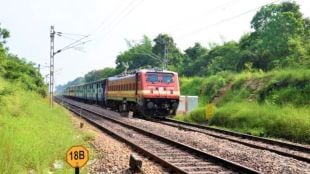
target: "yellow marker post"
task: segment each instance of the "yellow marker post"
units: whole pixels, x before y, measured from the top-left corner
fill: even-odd
[[[75,168],[75,174],[79,174],[79,168],[83,167],[87,162],[89,159],[89,152],[84,146],[80,145],[76,146],[73,146],[67,151],[66,156],[66,160],[69,165],[74,168]]]
[[[209,117],[210,118],[213,116],[214,112],[214,105],[211,103],[209,103],[206,107],[206,119],[207,121]]]

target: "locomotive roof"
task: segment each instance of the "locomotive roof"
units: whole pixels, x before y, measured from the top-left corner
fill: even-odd
[[[156,72],[163,73],[171,73],[176,74],[176,72],[165,70],[148,69],[142,69],[138,70],[135,70],[131,72],[126,75],[121,76],[121,75],[110,77],[106,78],[108,79],[103,79],[91,82],[79,84],[80,85],[73,85],[68,87],[75,87],[87,85],[101,82],[107,80],[111,80],[111,81],[120,79],[124,79],[126,78],[135,76],[135,73],[139,72],[146,73],[158,73]]]
[[[139,72],[146,73],[171,73],[175,74],[176,72],[164,70],[147,69],[146,69],[140,69],[142,70],[137,70],[127,73],[129,74],[115,76],[111,77],[110,77],[107,79],[112,81],[115,80],[124,79],[135,76],[135,73]]]
[[[175,72],[166,70],[162,70],[150,69],[142,69],[138,71],[143,72],[157,72],[170,73],[177,73]]]

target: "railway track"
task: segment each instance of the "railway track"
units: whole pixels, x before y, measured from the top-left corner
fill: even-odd
[[[201,125],[183,122],[172,119],[166,119],[164,120],[148,120],[158,123],[166,125],[171,126],[187,131],[192,131],[202,133],[217,138],[224,139],[241,144],[258,149],[267,150],[276,153],[280,155],[294,158],[298,160],[310,163],[310,147],[304,146],[303,145],[286,142],[265,138],[234,132],[221,129],[208,126]]]
[[[100,129],[124,141],[135,148],[143,154],[148,156],[159,162],[163,166],[176,173],[252,173],[259,173],[258,171],[208,153],[187,145],[183,144],[160,135],[158,135],[127,123],[118,119],[113,118],[84,106],[80,105],[76,102],[71,102],[68,100],[62,100],[62,104],[73,112],[81,116],[86,120]],[[59,97],[55,100],[60,103]]]

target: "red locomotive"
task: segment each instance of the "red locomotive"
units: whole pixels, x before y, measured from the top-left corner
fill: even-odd
[[[133,73],[122,76],[111,77],[106,79],[77,86],[72,86],[67,89],[66,95],[72,98],[82,100],[89,102],[101,103],[103,105],[109,108],[123,112],[133,111],[137,115],[151,117],[165,117],[169,115],[174,115],[178,106],[180,93],[179,86],[178,74],[174,72],[170,71],[140,70]]]

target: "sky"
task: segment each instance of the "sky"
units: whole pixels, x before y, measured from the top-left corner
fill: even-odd
[[[221,44],[224,42],[232,40],[238,41],[243,34],[251,31],[250,22],[252,18],[262,5],[274,2],[275,0],[164,0],[44,0],[0,0],[1,7],[0,14],[0,27],[8,29],[11,35],[7,42],[10,52],[35,63],[41,65],[41,72],[43,76],[49,73],[48,64],[49,66],[50,42],[50,26],[53,25],[56,32],[66,33],[61,36],[55,35],[55,51],[63,48],[74,41],[74,39],[79,39],[84,35],[90,35],[84,41],[89,41],[76,48],[68,49],[55,55],[55,82],[56,86],[75,79],[76,77],[83,76],[89,71],[106,67],[115,67],[116,56],[128,49],[126,40],[137,44],[145,35],[152,39],[161,33],[166,33],[173,37],[178,48],[183,51],[187,48],[193,46],[195,42],[199,42],[206,47],[211,43]],[[304,17],[310,17],[310,1],[306,0],[295,0],[299,4]],[[278,0],[276,3],[283,2]]]

